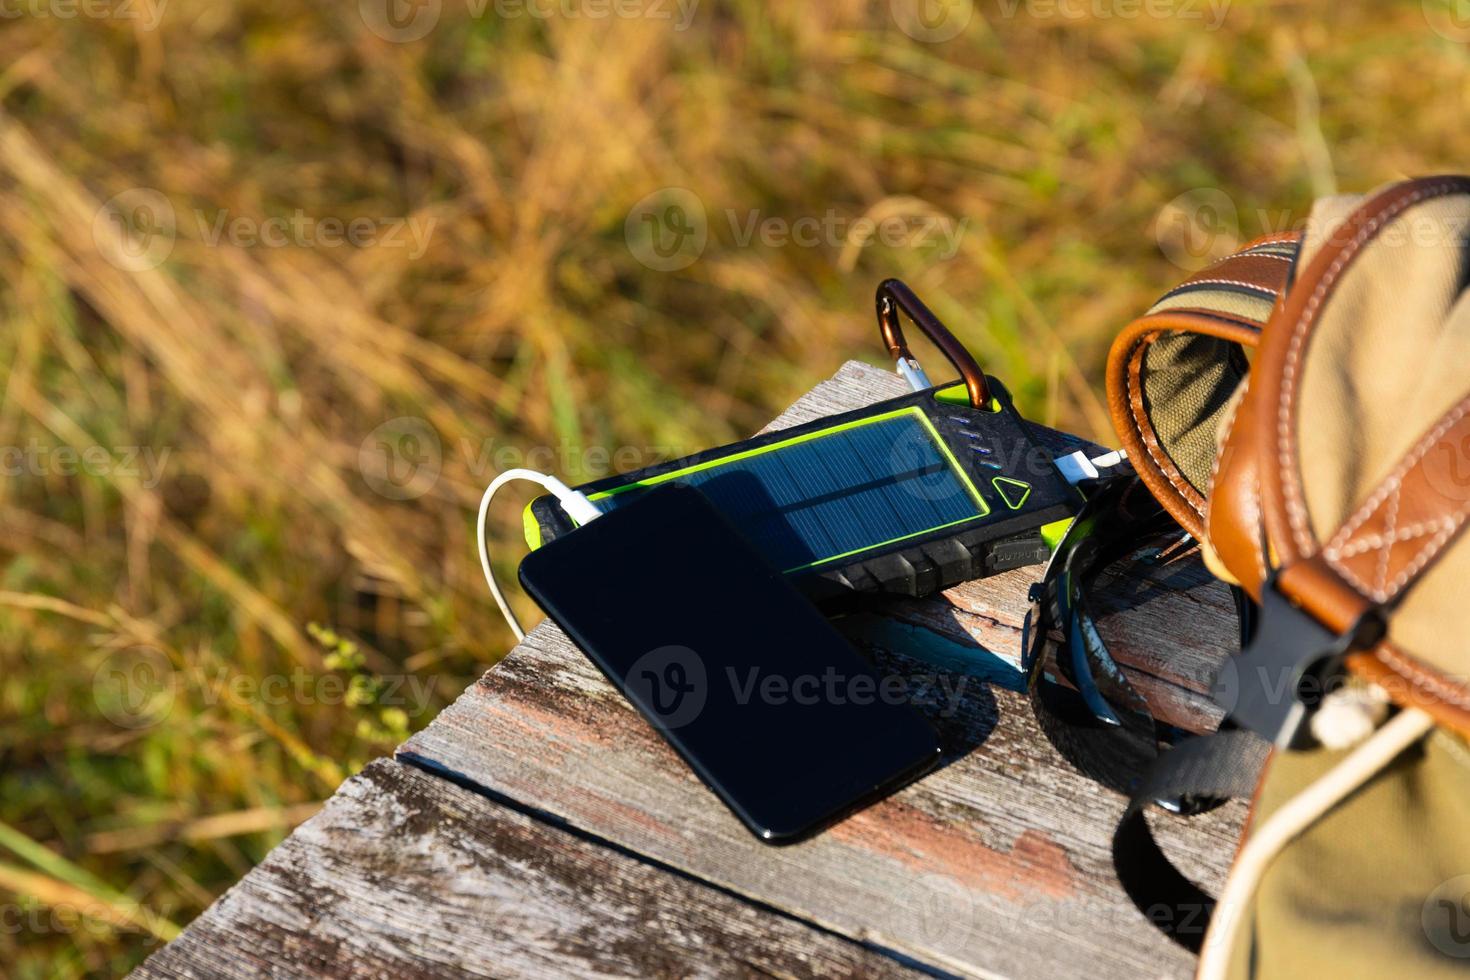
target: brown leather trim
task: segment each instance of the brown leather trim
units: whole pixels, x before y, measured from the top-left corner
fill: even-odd
[[[1273,411],[1259,411],[1255,420],[1262,457],[1261,480],[1263,515],[1269,537],[1283,566],[1317,550],[1306,512],[1296,440],[1298,373],[1317,315],[1346,270],[1367,245],[1394,218],[1415,204],[1451,194],[1470,193],[1470,177],[1438,177],[1409,181],[1390,188],[1361,205],[1318,252],[1274,312],[1264,332],[1253,369],[1256,390],[1281,393]]]
[[[1402,707],[1414,707],[1426,712],[1438,723],[1463,736],[1470,737],[1470,701],[1463,683],[1450,679],[1385,643],[1372,652],[1356,654],[1346,658],[1346,668],[1354,675],[1377,685],[1388,693],[1391,700]]]
[[[1268,232],[1246,243],[1239,251],[1247,251],[1268,244],[1279,244],[1289,242],[1298,243],[1302,241],[1303,235],[1302,231]]]
[[[1368,609],[1372,608],[1372,603],[1346,582],[1328,565],[1320,554],[1309,558],[1301,559],[1282,568],[1276,580],[1277,588],[1333,633],[1341,634],[1351,628]]]
[[[1171,310],[1137,319],[1128,325],[1113,343],[1106,368],[1106,382],[1109,407],[1116,429],[1133,465],[1159,502],[1193,535],[1202,537],[1204,497],[1189,483],[1161,445],[1144,402],[1141,376],[1143,361],[1150,344],[1166,333],[1182,332],[1212,336],[1253,348],[1257,344],[1258,327],[1250,321],[1210,311],[1196,310]]]
[[[1335,632],[1347,629],[1374,600],[1393,599],[1407,587],[1433,554],[1417,547],[1405,558],[1399,575],[1376,567],[1369,576],[1356,564],[1343,567],[1361,525],[1371,522],[1364,544],[1389,543],[1374,556],[1392,563],[1396,528],[1386,506],[1402,481],[1421,477],[1416,468],[1428,451],[1411,453],[1402,468],[1371,496],[1344,531],[1334,535],[1332,550],[1322,555],[1306,510],[1296,431],[1299,370],[1320,312],[1347,270],[1369,242],[1401,213],[1423,202],[1454,194],[1470,194],[1470,177],[1432,177],[1401,183],[1365,202],[1340,226],[1307,266],[1274,312],[1264,332],[1252,373],[1256,392],[1280,392],[1275,405],[1260,404],[1255,419],[1263,515],[1267,534],[1283,568],[1277,582],[1282,591]],[[1470,736],[1470,693],[1463,681],[1453,680],[1385,642],[1372,652],[1349,657],[1348,670],[1383,687],[1397,704],[1422,708],[1443,725]],[[1421,447],[1438,444],[1465,416],[1452,413],[1421,442]],[[1460,528],[1464,516],[1436,536],[1436,551]]]
[[[1321,554],[1330,566],[1360,592],[1381,604],[1393,604],[1424,570],[1461,532],[1470,516],[1470,490],[1458,468],[1470,439],[1470,395],[1441,417],[1324,546]]]
[[[1226,287],[1238,287],[1260,294],[1263,299],[1274,300],[1285,287],[1291,271],[1292,261],[1285,257],[1266,254],[1247,254],[1237,253],[1188,278],[1173,289],[1166,296],[1188,291],[1192,287],[1207,285],[1218,285]]]
[[[1147,315],[1128,325],[1114,342],[1109,355],[1106,378],[1110,410],[1123,446],[1150,490],[1180,524],[1197,537],[1204,535],[1206,497],[1186,479],[1160,442],[1144,402],[1141,378],[1148,347],[1163,334],[1177,331],[1219,337],[1250,348],[1256,346],[1260,322],[1210,309],[1184,307]],[[1245,244],[1241,249],[1186,280],[1165,296],[1188,294],[1188,287],[1214,285],[1258,293],[1262,298],[1282,292],[1291,276],[1293,260],[1284,256],[1248,253],[1264,246],[1300,243],[1299,231],[1265,234]]]
[[[1227,571],[1252,597],[1259,599],[1261,585],[1269,575],[1268,560],[1263,550],[1258,466],[1259,462],[1253,419],[1256,401],[1249,388],[1251,379],[1248,375],[1241,384],[1247,388],[1224,423],[1206,501],[1203,519],[1207,543]]]

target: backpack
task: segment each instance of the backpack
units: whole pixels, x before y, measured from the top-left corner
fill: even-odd
[[[1470,970],[1470,819],[1470,538],[1462,534],[1470,502],[1470,177],[1405,180],[1364,196],[1318,200],[1303,231],[1261,238],[1171,290],[1116,338],[1106,366],[1109,407],[1124,447],[1154,498],[1197,540],[1212,572],[1247,592],[1259,607],[1253,636],[1222,670],[1212,693],[1228,716],[1220,733],[1181,743],[1164,754],[1136,796],[1115,837],[1115,864],[1124,887],[1154,922],[1180,921],[1191,904],[1211,913],[1208,931],[1173,937],[1201,953],[1200,977],[1447,976]],[[1224,894],[1212,900],[1157,850],[1145,816],[1150,801],[1170,796],[1203,800],[1234,795],[1252,798],[1246,833]]]

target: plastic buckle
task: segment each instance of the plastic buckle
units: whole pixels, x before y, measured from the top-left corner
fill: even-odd
[[[1228,660],[1212,686],[1212,697],[1239,726],[1250,729],[1281,749],[1304,749],[1317,744],[1310,731],[1310,719],[1328,691],[1328,686],[1343,673],[1343,660],[1351,652],[1372,648],[1386,634],[1386,621],[1379,607],[1369,608],[1345,633],[1335,635],[1280,591],[1274,575],[1262,585],[1260,609],[1254,634],[1242,653]]]

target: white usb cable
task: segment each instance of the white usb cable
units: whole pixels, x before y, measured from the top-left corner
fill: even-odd
[[[602,515],[601,510],[582,493],[572,489],[554,476],[518,467],[501,473],[487,487],[480,503],[477,521],[477,540],[482,571],[492,594],[504,618],[519,640],[524,638],[525,631],[509,605],[496,581],[490,561],[486,537],[488,511],[493,497],[500,488],[513,481],[520,480],[536,483],[555,496],[570,518],[580,526]]]

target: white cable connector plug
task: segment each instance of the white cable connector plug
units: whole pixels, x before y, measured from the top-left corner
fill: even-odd
[[[586,495],[569,487],[554,476],[547,476],[544,485],[549,492],[553,494],[569,517],[578,525],[583,525],[601,516],[602,512]]]
[[[494,495],[505,485],[513,481],[520,480],[536,483],[555,496],[569,517],[581,526],[601,516],[602,511],[582,493],[571,488],[554,476],[523,468],[516,468],[500,473],[487,487],[481,499],[477,520],[477,541],[482,571],[492,594],[504,618],[519,640],[525,637],[524,629],[511,609],[496,580],[490,561],[486,537],[488,511]]]
[[[1054,459],[1055,464],[1069,484],[1074,485],[1088,479],[1095,479],[1101,475],[1101,471],[1121,465],[1128,459],[1124,450],[1116,450],[1090,459],[1084,451],[1077,451]]]

